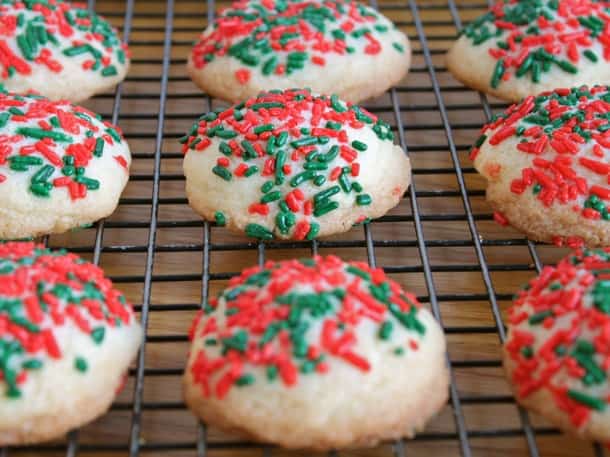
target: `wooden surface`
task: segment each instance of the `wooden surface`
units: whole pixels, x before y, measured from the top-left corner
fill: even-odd
[[[137,0],[130,45],[135,57],[128,80],[123,86],[119,122],[135,155],[131,180],[118,210],[105,224],[101,265],[140,309],[145,282],[151,279],[148,332],[140,441],[142,456],[196,456],[197,423],[182,405],[180,379],[187,351],[186,330],[202,298],[202,263],[203,224],[185,203],[178,140],[199,114],[209,109],[209,101],[185,76],[185,59],[191,44],[207,21],[205,1],[177,1],[174,22],[164,124],[158,125],[166,6],[164,0]],[[410,35],[414,49],[413,71],[395,90],[409,153],[415,171],[414,179],[428,257],[432,268],[432,279],[448,339],[449,352],[473,456],[528,456],[522,425],[499,365],[500,339],[473,242],[451,156],[449,138],[456,145],[478,231],[499,308],[505,311],[512,293],[535,272],[527,245],[518,232],[495,225],[482,195],[483,181],[473,172],[466,151],[486,117],[478,93],[464,89],[447,73],[442,57],[457,29],[445,1],[422,1],[419,12],[450,123],[451,137],[443,124],[430,73],[421,51],[422,46],[408,2],[379,0],[380,8]],[[320,245],[320,253],[332,252],[345,258],[365,260],[374,254],[378,264],[389,269],[395,279],[428,302],[429,292],[424,276],[408,196],[387,217],[370,225],[375,249],[367,251],[363,227],[331,240],[345,241],[342,247],[330,249]],[[226,276],[256,262],[260,252],[273,259],[310,255],[311,244],[292,250],[276,244],[259,252],[255,243],[219,228],[211,228],[210,293],[216,293],[226,282]],[[109,414],[79,432],[80,455],[111,456],[126,455],[132,418],[134,376]],[[460,455],[452,409],[448,404],[419,439],[405,444],[406,455],[443,457]],[[592,456],[591,446],[555,433],[543,433],[549,426],[534,416],[531,422],[545,430],[535,436],[542,457]],[[152,277],[146,278],[147,242],[154,216],[151,212],[157,130],[164,132],[161,148],[158,215]],[[312,455],[274,450],[267,455],[262,447],[231,447],[236,439],[209,429],[210,456]],[[50,238],[50,245],[71,248],[91,258],[96,232],[94,228]],[[389,93],[365,104],[392,124],[397,125]],[[123,25],[124,2],[97,0],[97,10],[108,15],[116,25]],[[114,96],[110,94],[88,101],[87,106],[111,118]],[[374,449],[342,452],[340,456],[391,456],[392,444]],[[484,11],[467,3],[457,4],[462,22],[472,18]],[[541,245],[536,250],[544,263],[556,260],[563,251]],[[9,451],[8,455],[40,455],[41,449]],[[65,455],[65,447],[46,448],[45,455]],[[101,452],[88,452],[92,445],[109,449]],[[501,240],[513,240],[516,245],[507,247]],[[505,106],[492,100],[494,111]]]

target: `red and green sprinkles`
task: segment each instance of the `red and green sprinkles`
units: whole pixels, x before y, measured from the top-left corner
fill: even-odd
[[[579,251],[561,260],[556,267],[545,267],[539,276],[531,281],[518,295],[509,311],[510,331],[506,349],[511,360],[516,365],[511,376],[519,397],[526,397],[543,389],[551,394],[557,407],[566,413],[575,427],[585,427],[593,411],[606,411],[610,398],[606,385],[610,367],[610,248],[599,249]]]
[[[517,149],[530,158],[529,165],[521,170],[521,176],[510,183],[511,192],[518,195],[530,192],[546,207],[554,205],[565,205],[588,220],[610,221],[608,206],[610,199],[610,92],[607,86],[595,86],[590,89],[584,86],[579,88],[554,90],[536,97],[530,96],[519,104],[512,105],[509,109],[484,127],[470,154],[472,160],[476,159],[483,144],[498,146],[510,138],[519,138]],[[501,214],[495,219],[507,221]]]
[[[356,207],[363,207],[372,204],[372,198],[358,181],[360,170],[359,156],[366,153],[369,145],[359,140],[350,140],[347,129],[371,129],[380,140],[393,141],[393,135],[390,126],[362,108],[342,102],[335,96],[314,96],[308,90],[271,91],[227,109],[203,115],[182,140],[184,153],[205,153],[213,141],[217,143],[220,156],[211,170],[218,179],[228,182],[255,176],[267,178],[264,184],[243,197],[252,201],[248,209],[250,214],[263,216],[274,215],[273,228],[255,223],[248,224],[244,229],[249,236],[265,240],[271,239],[279,232],[282,237],[299,240],[315,238],[320,230],[318,219],[336,210],[341,205],[336,199],[341,196],[351,197]],[[215,218],[219,226],[226,222],[224,214],[217,212]],[[316,191],[311,196],[311,187]]]
[[[122,138],[117,128],[102,120],[96,115],[82,107],[74,106],[64,101],[52,102],[45,98],[32,95],[13,95],[0,92],[0,187],[10,179],[19,179],[21,175],[25,175],[29,181],[29,191],[38,198],[49,198],[54,191],[67,192],[71,200],[78,200],[86,197],[89,191],[96,191],[100,189],[101,183],[87,174],[95,160],[102,158],[113,145],[122,143]],[[128,161],[121,155],[114,155],[113,159],[124,173],[128,171]]]
[[[491,88],[497,88],[502,82],[514,77],[519,78],[527,77],[535,83],[540,82],[542,74],[557,68],[564,73],[577,74],[582,65],[593,63],[610,61],[610,3],[590,0],[511,0],[497,2],[488,12],[471,23],[462,32],[475,45],[490,45],[489,54],[497,62],[490,81]]]
[[[347,364],[365,374],[375,367],[358,349],[359,337],[370,329],[373,335],[397,357],[408,351],[417,351],[427,329],[418,317],[420,305],[414,295],[405,292],[379,268],[372,268],[361,262],[345,263],[335,256],[308,259],[266,263],[264,267],[251,267],[230,281],[229,288],[210,300],[194,321],[190,333],[190,339],[198,338],[203,347],[193,347],[195,358],[189,368],[195,383],[200,385],[204,396],[225,397],[233,386],[240,388],[259,382],[279,383],[288,388],[298,383],[300,376],[323,375],[331,369],[331,360]]]
[[[44,67],[58,74],[64,71],[61,60],[67,58],[77,59],[83,70],[97,73],[104,77],[110,77],[118,74],[117,65],[124,65],[128,58],[128,49],[121,42],[112,26],[96,14],[82,7],[73,6],[60,0],[0,0],[0,68],[2,79],[6,80],[14,77],[31,75],[37,67]]]
[[[62,328],[69,327],[90,337],[95,345],[103,345],[107,329],[133,323],[134,319],[131,307],[98,267],[64,251],[52,251],[34,243],[0,243],[0,387],[3,395],[8,398],[18,398],[22,396],[21,386],[26,382],[30,373],[41,369],[50,360],[61,360],[64,356],[57,335]],[[89,369],[89,362],[78,354],[71,363],[76,371],[84,373]]]
[[[290,74],[303,70],[307,65],[324,66],[328,65],[327,59],[359,52],[374,56],[382,52],[381,37],[393,31],[395,27],[390,21],[367,6],[352,1],[336,0],[305,0],[265,0],[261,1],[238,1],[219,15],[209,29],[205,31],[192,51],[192,60],[196,68],[201,69],[218,57],[228,55],[239,61],[243,66],[235,72],[234,78],[241,84],[247,84],[251,77],[251,71],[255,69],[265,76]],[[400,55],[405,52],[403,45],[394,41],[391,48]]]

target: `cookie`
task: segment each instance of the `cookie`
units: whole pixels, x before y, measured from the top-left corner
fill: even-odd
[[[230,108],[202,116],[183,139],[184,167],[186,190],[190,205],[205,218],[260,239],[268,240],[273,238],[303,240],[346,231],[356,224],[382,215],[397,204],[410,183],[410,163],[401,148],[393,144],[393,134],[390,126],[362,108],[341,102],[336,96],[316,96],[305,90],[288,90],[265,93]]]
[[[607,9],[608,3],[589,0],[527,0],[523,1],[499,1],[492,6],[489,11],[467,25],[448,53],[446,61],[449,70],[455,77],[466,85],[509,101],[518,101],[527,96],[564,87],[576,87],[584,85],[607,84],[610,80],[610,14]]]
[[[504,347],[504,364],[518,402],[538,413],[563,430],[577,435],[581,438],[610,443],[610,389],[607,378],[610,373],[610,254],[610,248],[578,250],[564,258],[555,266],[548,266],[517,295],[508,315],[508,337]]]
[[[83,225],[87,225],[112,213],[117,206],[120,195],[128,180],[131,159],[128,146],[118,129],[84,108],[72,105],[65,101],[51,101],[42,97],[31,95],[15,95],[0,93],[0,239],[18,239],[53,233],[60,233]]]
[[[273,443],[289,448],[325,449],[373,445],[381,440],[413,436],[446,403],[448,396],[448,373],[445,363],[445,342],[442,330],[429,311],[421,307],[414,295],[404,291],[379,268],[374,269],[361,262],[344,262],[333,256],[268,263],[261,267],[248,268],[230,281],[228,288],[210,300],[196,318],[190,332],[192,344],[184,379],[185,400],[191,410],[210,425],[234,432],[258,441]]]
[[[584,86],[576,89],[562,89],[525,99],[522,103],[514,105],[483,128],[482,133],[471,152],[475,167],[488,181],[487,199],[496,211],[495,218],[502,223],[509,223],[535,240],[575,246],[586,245],[592,247],[610,245],[610,214],[608,208],[610,197],[610,166],[607,161],[610,154],[610,122],[607,114],[610,110],[610,92],[608,86],[596,86],[590,89]]]
[[[355,102],[382,94],[406,75],[410,63],[411,51],[408,39],[391,21],[370,7],[347,0],[246,0],[236,2],[229,8],[224,10],[203,33],[193,49],[188,62],[188,71],[194,82],[208,94],[232,102],[239,102],[255,96],[262,91],[300,87],[309,87],[315,92],[325,94],[335,93],[347,101]]]
[[[126,46],[121,42],[115,29],[105,20],[84,6],[75,6],[60,0],[5,0],[0,3],[0,80],[7,90],[17,93],[37,92],[54,100],[66,99],[76,103],[113,87],[124,79],[129,67],[129,53]]]
[[[100,416],[108,409],[123,381],[127,370],[139,347],[142,333],[131,307],[120,292],[116,290],[100,268],[64,251],[52,251],[34,243],[13,242],[0,245],[0,352],[2,356],[0,366],[0,446],[20,445],[53,439]]]

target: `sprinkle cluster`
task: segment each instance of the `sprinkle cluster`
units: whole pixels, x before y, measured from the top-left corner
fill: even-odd
[[[335,96],[313,96],[308,90],[295,90],[271,91],[227,109],[203,115],[182,140],[184,153],[203,153],[214,142],[221,154],[212,170],[221,180],[246,179],[258,175],[269,178],[260,188],[243,197],[253,201],[249,208],[249,213],[263,215],[276,214],[272,230],[260,224],[250,224],[245,228],[247,235],[263,239],[271,239],[277,231],[284,237],[298,240],[315,238],[320,228],[316,219],[339,208],[338,195],[352,195],[357,206],[371,205],[372,198],[357,180],[360,173],[359,155],[365,153],[369,145],[357,140],[350,141],[347,130],[371,129],[380,140],[392,142],[393,136],[390,126],[362,108],[343,103]],[[225,214],[218,212],[215,220],[221,225],[226,222]],[[318,189],[310,198],[308,188]]]
[[[84,108],[72,105],[66,101],[52,102],[45,98],[32,95],[15,95],[0,93],[0,191],[4,182],[25,175],[29,181],[29,191],[39,198],[49,197],[54,190],[65,189],[73,200],[84,198],[88,192],[100,189],[100,181],[88,176],[88,168],[98,159],[103,157],[110,146],[123,141],[118,129]],[[118,154],[112,157],[119,168],[127,172],[128,162],[123,155]]]
[[[610,372],[610,248],[603,249],[579,251],[565,258],[555,267],[546,266],[538,278],[532,280],[526,288],[519,293],[509,312],[511,328],[506,346],[510,359],[514,362],[513,381],[521,398],[541,390],[545,390],[551,394],[556,405],[568,415],[576,428],[584,427],[590,419],[592,411],[606,412],[610,398],[607,386],[607,377]]]
[[[4,385],[3,394],[9,398],[19,398],[22,394],[20,386],[27,381],[29,372],[41,369],[47,360],[63,358],[61,346],[57,338],[57,332],[68,326],[90,336],[94,344],[102,345],[108,328],[130,324],[134,319],[131,307],[117,290],[113,289],[111,281],[105,278],[101,269],[65,251],[51,251],[38,244],[12,242],[0,245],[0,386]],[[73,362],[74,369],[81,372],[88,371],[88,362],[85,358],[77,356]]]
[[[596,86],[590,89],[584,86],[580,88],[558,90],[535,97],[531,96],[519,104],[512,105],[509,109],[484,127],[470,154],[472,160],[476,159],[482,145],[486,143],[495,147],[510,138],[520,138],[516,149],[531,158],[529,166],[521,170],[521,177],[513,180],[510,186],[512,192],[519,195],[530,191],[547,207],[555,204],[566,205],[586,219],[609,221],[610,213],[606,203],[610,200],[610,92],[607,86]],[[500,174],[501,170],[486,170],[491,174]]]
[[[36,67],[45,67],[56,73],[61,73],[64,69],[60,61],[66,58],[77,59],[84,70],[95,72],[105,77],[109,77],[118,74],[117,63],[123,65],[128,57],[126,46],[122,44],[112,26],[94,13],[84,8],[73,6],[60,0],[0,0],[0,64],[2,79],[9,79],[17,75],[30,75]]]
[[[196,355],[189,368],[195,382],[201,385],[203,395],[223,398],[233,386],[244,387],[259,381],[279,382],[288,387],[295,385],[301,375],[322,374],[331,369],[330,359],[351,365],[356,369],[367,372],[373,368],[364,355],[358,353],[357,347],[362,333],[372,331],[398,357],[408,350],[417,351],[427,331],[418,315],[420,305],[412,294],[406,293],[379,268],[373,269],[364,263],[356,262],[345,263],[333,256],[310,259],[266,263],[264,267],[253,267],[232,278],[229,287],[216,298],[211,299],[194,321],[190,334],[191,339],[198,338],[205,347],[194,347]]]
[[[382,50],[381,37],[396,27],[391,22],[370,8],[355,2],[343,0],[243,0],[235,3],[219,15],[209,29],[204,32],[192,52],[192,60],[196,68],[202,68],[217,57],[228,55],[240,61],[244,65],[233,75],[239,83],[246,84],[251,76],[250,69],[258,68],[263,75],[283,75],[302,70],[308,65],[326,66],[327,57],[362,52],[369,55],[379,54]],[[401,42],[393,42],[393,48],[398,54],[406,52]]]
[[[610,60],[610,2],[587,0],[504,0],[498,2],[485,14],[468,25],[462,32],[476,45],[493,42],[493,46],[489,49],[489,53],[497,62],[490,81],[491,87],[496,88],[503,82],[514,76],[518,78],[526,76],[534,82],[539,82],[542,74],[556,68],[568,73],[577,74],[582,61],[592,63]]]

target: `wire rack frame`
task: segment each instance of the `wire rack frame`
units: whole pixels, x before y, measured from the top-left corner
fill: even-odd
[[[209,294],[211,282],[229,279],[234,272],[212,272],[211,257],[216,252],[253,251],[261,265],[272,250],[306,249],[313,255],[320,251],[356,247],[365,249],[367,261],[373,266],[381,266],[389,273],[422,273],[426,292],[419,299],[429,305],[436,318],[443,324],[442,302],[487,301],[493,316],[493,325],[444,326],[447,335],[496,335],[500,343],[505,340],[505,332],[500,303],[510,299],[510,294],[497,293],[492,275],[498,271],[524,271],[533,273],[543,265],[536,244],[522,238],[488,239],[481,236],[478,224],[493,219],[489,211],[473,211],[473,199],[482,197],[484,191],[470,188],[467,177],[475,172],[470,165],[463,166],[459,157],[470,145],[456,141],[455,130],[480,128],[480,124],[451,120],[451,113],[480,111],[488,120],[494,111],[506,108],[506,104],[488,100],[484,94],[480,94],[478,103],[446,103],[445,94],[470,91],[455,82],[440,82],[446,68],[433,60],[446,51],[430,44],[451,40],[464,24],[461,16],[464,12],[483,11],[486,3],[438,2],[432,3],[404,0],[378,5],[376,0],[369,0],[372,6],[383,11],[408,11],[409,19],[396,24],[414,31],[409,37],[414,45],[414,54],[423,60],[423,66],[414,65],[410,73],[428,76],[430,84],[406,84],[390,89],[388,96],[391,105],[366,106],[372,111],[389,112],[400,144],[410,156],[441,150],[449,151],[450,165],[432,169],[413,169],[414,176],[431,175],[455,177],[458,189],[418,190],[416,178],[405,196],[411,214],[389,215],[362,227],[362,240],[336,238],[311,242],[263,243],[247,240],[219,243],[211,241],[214,224],[196,219],[163,219],[158,216],[161,206],[186,204],[184,197],[162,197],[161,183],[183,180],[181,174],[163,171],[163,161],[180,159],[181,153],[164,151],[164,141],[174,141],[180,135],[166,130],[167,120],[191,120],[213,107],[214,100],[195,92],[171,93],[170,83],[189,81],[182,70],[178,76],[170,71],[186,62],[173,57],[173,47],[190,45],[191,41],[177,38],[176,33],[199,33],[205,22],[196,27],[175,27],[175,19],[189,14],[175,12],[179,3],[204,4],[208,22],[213,20],[216,7],[214,0],[138,0],[126,0],[120,12],[102,11],[105,16],[120,23],[124,40],[132,46],[157,46],[162,55],[133,59],[133,65],[159,65],[162,74],[129,76],[126,83],[158,83],[158,91],[129,93],[120,84],[114,93],[97,97],[111,102],[111,112],[103,113],[115,123],[128,119],[155,124],[154,133],[131,131],[126,134],[127,140],[149,139],[155,144],[152,151],[132,153],[135,161],[151,161],[150,172],[132,174],[132,181],[150,184],[150,197],[124,197],[119,204],[140,206],[149,211],[148,221],[101,221],[93,227],[92,244],[69,246],[72,251],[89,255],[94,263],[99,264],[102,254],[142,254],[144,259],[144,274],[113,277],[116,283],[142,283],[141,303],[136,304],[145,332],[145,342],[129,375],[133,385],[131,402],[116,403],[111,410],[130,413],[128,440],[123,443],[89,442],[82,440],[78,430],[70,432],[65,443],[0,450],[0,456],[50,454],[71,457],[83,454],[124,455],[132,456],[178,452],[204,457],[216,451],[260,451],[264,456],[276,454],[275,449],[250,442],[210,441],[206,425],[199,424],[193,440],[179,442],[141,441],[144,411],[184,410],[182,402],[144,401],[144,383],[149,376],[180,376],[181,368],[146,368],[146,348],[152,343],[184,342],[185,334],[150,335],[147,331],[152,313],[196,310]],[[483,438],[522,437],[526,443],[525,450],[532,457],[542,455],[537,442],[540,437],[559,435],[556,429],[545,425],[533,426],[527,413],[518,409],[519,427],[475,429],[468,426],[464,410],[466,405],[491,404],[515,404],[510,395],[461,395],[455,373],[457,369],[500,366],[499,360],[456,360],[448,358],[451,373],[450,408],[454,432],[423,432],[415,441],[456,442],[459,454],[468,457],[478,454],[472,440]],[[184,281],[201,281],[200,303],[154,304],[151,297],[154,285],[178,283]],[[197,274],[155,274],[154,269],[156,255],[176,252],[202,252],[201,272]],[[474,272],[482,276],[484,293],[439,293],[435,276],[437,272]],[[469,247],[474,249],[477,264],[436,265],[431,259],[431,248]],[[411,266],[387,266],[379,261],[378,249],[403,247],[417,249],[421,263]],[[518,247],[528,249],[531,263],[489,264],[485,250],[489,247]],[[449,222],[466,222],[465,238],[427,238],[425,224]],[[186,228],[200,229],[201,242],[188,243],[158,243],[159,230],[178,230]],[[457,198],[463,207],[461,212],[426,214],[421,210],[423,199]],[[144,243],[105,243],[105,232],[114,229],[141,229],[147,232]],[[374,236],[376,225],[412,223],[414,239],[381,238]],[[170,99],[202,99],[200,112],[169,114],[165,110]],[[411,145],[406,133],[441,130],[447,143]],[[156,101],[159,113],[123,113],[121,107],[127,101]],[[441,122],[405,122],[404,114],[438,110]],[[391,456],[419,455],[408,442],[401,440],[390,444]],[[133,40],[134,32],[162,32],[162,39]],[[403,94],[427,96],[431,101],[406,104],[400,101]],[[165,4],[164,13],[143,11],[142,4]],[[422,18],[422,12],[430,12],[449,13],[450,19]],[[104,0],[88,0],[88,8],[102,7]],[[427,33],[434,27],[450,29],[452,33]],[[604,456],[603,448],[595,444],[592,455]],[[52,238],[42,240],[55,247]],[[348,453],[330,452],[334,457]]]

